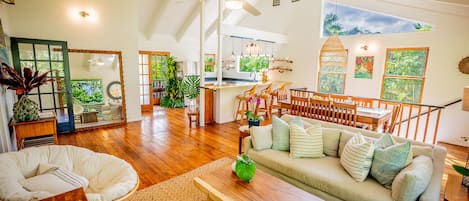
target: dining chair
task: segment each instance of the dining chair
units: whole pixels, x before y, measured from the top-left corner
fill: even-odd
[[[397,121],[398,117],[402,111],[402,104],[397,104],[393,106],[391,120],[390,125],[387,127],[386,132],[392,134],[394,131],[397,124]]]
[[[334,114],[334,112],[331,108],[331,102],[327,100],[325,100],[311,99],[308,113],[311,114],[307,117],[311,118],[329,122],[331,122]]]
[[[350,98],[350,97],[345,95],[329,94],[329,97],[328,98],[330,101],[343,103],[349,100]]]
[[[245,91],[241,94],[236,96],[236,100],[238,101],[238,106],[236,110],[235,119],[236,120],[237,120],[239,115],[240,117],[241,115],[240,122],[242,125],[245,116],[245,112],[249,111],[250,106],[248,101],[250,97],[255,97],[256,95],[257,85],[255,85],[250,89]]]
[[[290,110],[290,114],[293,115],[299,116],[308,117],[307,113],[308,111],[308,107],[309,103],[308,98],[302,97],[292,96],[291,99]]]
[[[350,104],[335,102],[333,102],[331,107],[334,112],[334,114],[332,120],[333,123],[356,127],[357,119],[357,105],[355,104]]]
[[[357,104],[357,106],[362,107],[372,108],[373,106],[373,100],[372,98],[368,98],[354,97],[352,95],[351,100],[353,104]]]
[[[308,93],[307,88],[297,88],[293,89],[290,89],[290,97],[302,97],[309,98],[309,91]]]

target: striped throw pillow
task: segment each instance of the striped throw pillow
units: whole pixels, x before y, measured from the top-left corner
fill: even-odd
[[[355,181],[359,182],[363,182],[367,177],[371,167],[374,151],[374,144],[365,140],[365,138],[359,133],[351,138],[346,144],[340,159],[340,163],[344,168],[352,177]]]
[[[313,158],[324,157],[323,150],[323,139],[321,125],[319,124],[314,125],[306,129],[304,129],[297,125],[293,124],[290,127],[290,158]]]

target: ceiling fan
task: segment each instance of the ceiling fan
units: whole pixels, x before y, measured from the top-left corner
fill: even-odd
[[[257,9],[250,3],[246,0],[225,0],[225,4],[226,8],[230,9],[235,10],[243,9],[249,13],[254,16],[258,16],[262,13]]]

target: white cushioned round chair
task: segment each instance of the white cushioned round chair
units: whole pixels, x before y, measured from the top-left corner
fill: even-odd
[[[11,200],[30,200],[36,198],[43,198],[47,192],[31,192],[26,190],[20,183],[26,179],[36,176],[38,170],[39,164],[52,164],[61,167],[87,179],[89,183],[85,192],[88,200],[99,200],[106,201],[123,199],[132,193],[137,189],[139,183],[137,174],[130,164],[123,160],[111,155],[102,153],[97,153],[83,148],[72,146],[52,145],[24,149],[18,152],[12,152],[0,154],[0,200],[8,201]]]

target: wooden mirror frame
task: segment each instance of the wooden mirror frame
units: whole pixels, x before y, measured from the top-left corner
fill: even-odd
[[[121,86],[122,104],[122,121],[119,123],[113,123],[105,125],[93,126],[88,127],[84,128],[76,129],[76,131],[88,130],[106,127],[118,126],[127,124],[127,117],[126,104],[125,87],[123,73],[123,68],[122,53],[121,51],[99,50],[77,49],[68,49],[69,54],[70,53],[80,53],[101,54],[107,54],[116,55],[118,56],[120,77]]]

